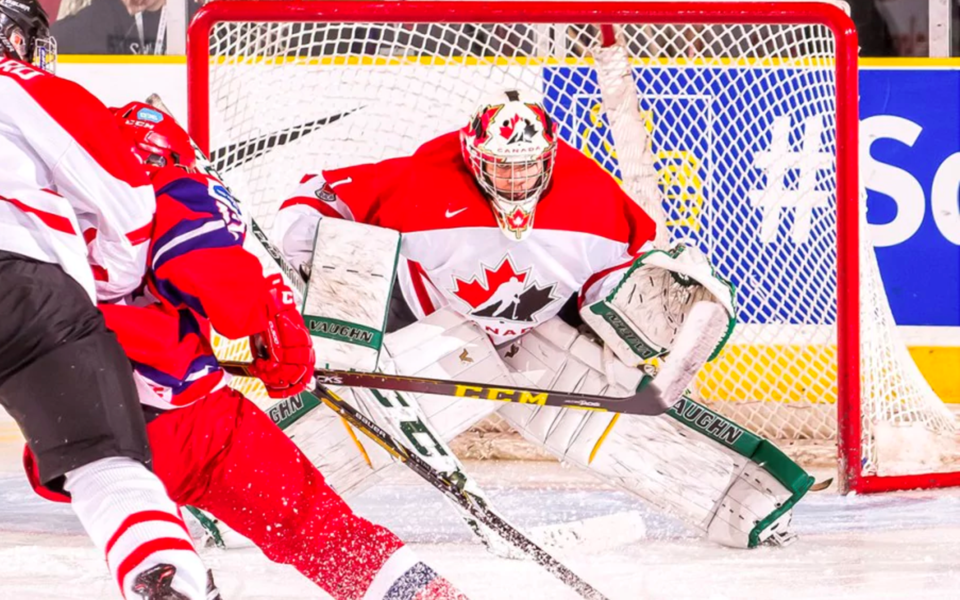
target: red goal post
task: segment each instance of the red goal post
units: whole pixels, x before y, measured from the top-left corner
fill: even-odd
[[[312,92],[309,79],[313,74],[334,69],[397,64],[424,64],[423,57],[433,50],[407,48],[402,60],[366,53],[366,40],[359,37],[345,40],[351,27],[405,24],[413,27],[446,24],[503,25],[505,35],[522,35],[541,26],[567,31],[590,32],[603,25],[650,27],[649,38],[662,36],[660,25],[684,33],[664,43],[691,55],[665,58],[650,54],[631,56],[633,68],[642,73],[646,65],[671,64],[681,69],[778,65],[791,60],[788,66],[814,65],[821,70],[829,63],[832,80],[832,97],[819,99],[819,107],[827,106],[830,144],[836,167],[830,166],[831,226],[835,231],[825,251],[835,254],[835,263],[824,279],[823,287],[836,286],[822,295],[831,306],[826,322],[836,319],[826,353],[836,361],[825,368],[829,373],[828,395],[835,394],[835,429],[842,489],[863,492],[960,484],[960,473],[885,475],[864,471],[865,447],[872,453],[873,432],[864,433],[864,422],[873,427],[875,409],[869,400],[869,415],[863,414],[863,386],[866,360],[862,354],[861,323],[867,310],[861,310],[861,271],[865,244],[861,244],[859,207],[861,201],[858,174],[858,45],[855,27],[845,12],[835,4],[824,2],[451,2],[278,1],[261,2],[216,0],[200,9],[189,29],[188,50],[189,128],[202,150],[210,152],[212,131],[221,128],[221,146],[236,143],[233,131],[258,132],[258,119],[275,116],[241,112],[245,94],[264,95],[281,86],[273,102],[280,104],[286,98],[309,93],[316,104],[338,101],[338,88],[320,85]],[[806,59],[795,50],[754,57],[745,54],[752,44],[737,42],[740,54],[732,58],[717,53],[706,58],[690,57],[725,36],[756,26],[793,27],[820,27],[832,36],[829,55]],[[768,366],[740,367],[740,357],[728,379],[739,376],[759,382],[754,392],[758,396],[770,387],[763,369],[776,371],[774,379],[782,380],[787,372],[797,370],[809,350],[785,352],[780,341],[758,351],[755,344],[741,354],[761,353]],[[257,220],[272,220],[271,212],[289,187],[273,192],[279,196],[267,199],[248,158],[236,159],[241,202]],[[556,64],[589,65],[589,53],[553,54]],[[702,42],[690,26],[731,26],[730,30]],[[725,387],[716,370],[702,381],[704,393]],[[275,73],[293,63],[313,65],[277,79]],[[518,65],[535,64],[530,56],[511,55],[500,61]],[[277,113],[305,110],[306,99],[286,106],[274,106]],[[416,36],[393,32],[391,51],[396,53],[400,37],[412,44]],[[760,88],[750,90],[749,79],[744,85],[742,103],[750,104]],[[272,73],[270,83],[256,84],[259,68]],[[787,325],[802,333],[804,323],[790,317]],[[807,384],[788,382],[789,396]],[[746,32],[744,39],[760,36],[758,47],[765,53],[762,35]],[[220,156],[231,179],[231,156]],[[771,363],[767,355],[771,347],[780,353]],[[669,85],[681,85],[692,77],[673,80]],[[819,376],[806,374],[801,381],[818,380]],[[782,419],[764,416],[765,425]],[[250,204],[245,204],[247,189],[252,189]],[[450,66],[453,57],[435,63]],[[246,44],[235,45],[237,39],[246,36]],[[442,46],[439,36],[430,48]],[[399,93],[386,86],[383,94]],[[738,387],[737,398],[743,400],[744,392]],[[677,120],[691,119],[677,112]],[[559,38],[552,32],[551,45]],[[512,28],[525,23],[523,31]],[[430,93],[421,91],[426,102]],[[814,404],[819,400],[798,399]],[[484,55],[473,60],[484,63]],[[775,415],[783,411],[774,406]]]

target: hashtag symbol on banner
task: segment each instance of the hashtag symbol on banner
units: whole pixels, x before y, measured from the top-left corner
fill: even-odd
[[[799,151],[793,151],[790,142],[791,120],[789,116],[777,117],[773,122],[771,143],[768,151],[755,153],[754,166],[766,173],[766,189],[754,189],[747,194],[751,206],[762,211],[761,238],[763,243],[770,243],[776,238],[782,211],[789,208],[796,210],[791,236],[794,243],[805,243],[810,239],[814,208],[830,207],[830,192],[817,189],[818,173],[833,166],[833,156],[829,153],[820,151],[824,126],[822,117],[809,117],[803,121],[804,131]],[[795,186],[787,187],[786,178],[794,170],[798,175]]]

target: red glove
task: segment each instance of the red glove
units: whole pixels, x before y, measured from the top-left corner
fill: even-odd
[[[293,293],[278,273],[267,279],[271,301],[268,305],[268,325],[265,331],[250,337],[251,348],[254,359],[249,372],[261,380],[271,398],[284,398],[303,392],[312,380],[315,367],[315,355],[310,335],[301,316],[295,306]]]

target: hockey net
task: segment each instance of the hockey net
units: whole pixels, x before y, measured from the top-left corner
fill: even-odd
[[[738,287],[738,327],[722,355],[701,372],[693,389],[696,397],[748,427],[784,445],[840,449],[840,476],[850,488],[865,491],[955,483],[955,474],[919,475],[938,470],[956,438],[953,418],[922,377],[898,336],[864,224],[865,203],[857,185],[856,37],[848,17],[836,5],[812,2],[548,3],[486,3],[234,2],[206,5],[190,28],[190,131],[224,173],[247,214],[268,231],[280,203],[306,173],[409,154],[427,140],[461,126],[483,96],[509,87],[540,92],[564,139],[608,169],[663,226],[671,240],[699,245]],[[506,456],[515,440],[491,423],[460,444],[489,456]]]

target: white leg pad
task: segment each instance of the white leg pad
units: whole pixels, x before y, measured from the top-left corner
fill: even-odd
[[[736,547],[747,547],[748,536],[758,520],[771,513],[789,493],[765,471],[754,463],[667,416],[647,417],[514,404],[506,404],[498,412],[527,439],[544,447],[560,459],[582,467],[606,482],[636,495],[661,510],[708,534],[712,541]],[[617,385],[610,385],[606,379],[601,348],[587,337],[579,336],[574,329],[555,319],[499,350],[505,362],[536,386],[567,391],[623,396],[635,390],[644,373],[621,364],[621,368],[615,368]]]
[[[725,546],[742,547],[747,544],[748,540],[745,534],[790,498],[791,493],[787,490],[765,470],[755,463],[740,457],[743,467],[716,509],[715,516],[707,526],[708,539]],[[790,529],[792,512],[788,512],[760,533],[759,544],[771,543],[775,545],[785,545],[793,540],[795,536]]]
[[[521,338],[501,348],[500,353],[507,365],[529,380],[529,384],[540,388],[617,396],[623,396],[633,391],[623,387],[610,385],[605,375],[599,370],[589,366],[588,361],[600,365],[602,350],[560,319],[552,319]],[[509,404],[500,408],[500,413],[529,440],[545,447],[554,455],[577,464],[587,464],[594,447],[615,416],[611,413],[560,409],[555,407]],[[621,364],[624,371],[617,380],[632,382],[635,388],[643,377],[641,372]]]
[[[316,235],[311,271],[303,306],[304,319],[310,331],[319,363],[368,371],[376,367],[380,353],[399,252],[400,234],[396,231],[341,219],[320,219]]]
[[[353,430],[333,411],[321,406],[285,431],[324,476],[327,483],[340,495],[346,498],[356,495],[382,480],[382,469],[395,465],[392,456],[361,432]],[[358,405],[352,390],[344,388],[331,388],[334,392],[354,406]]]

